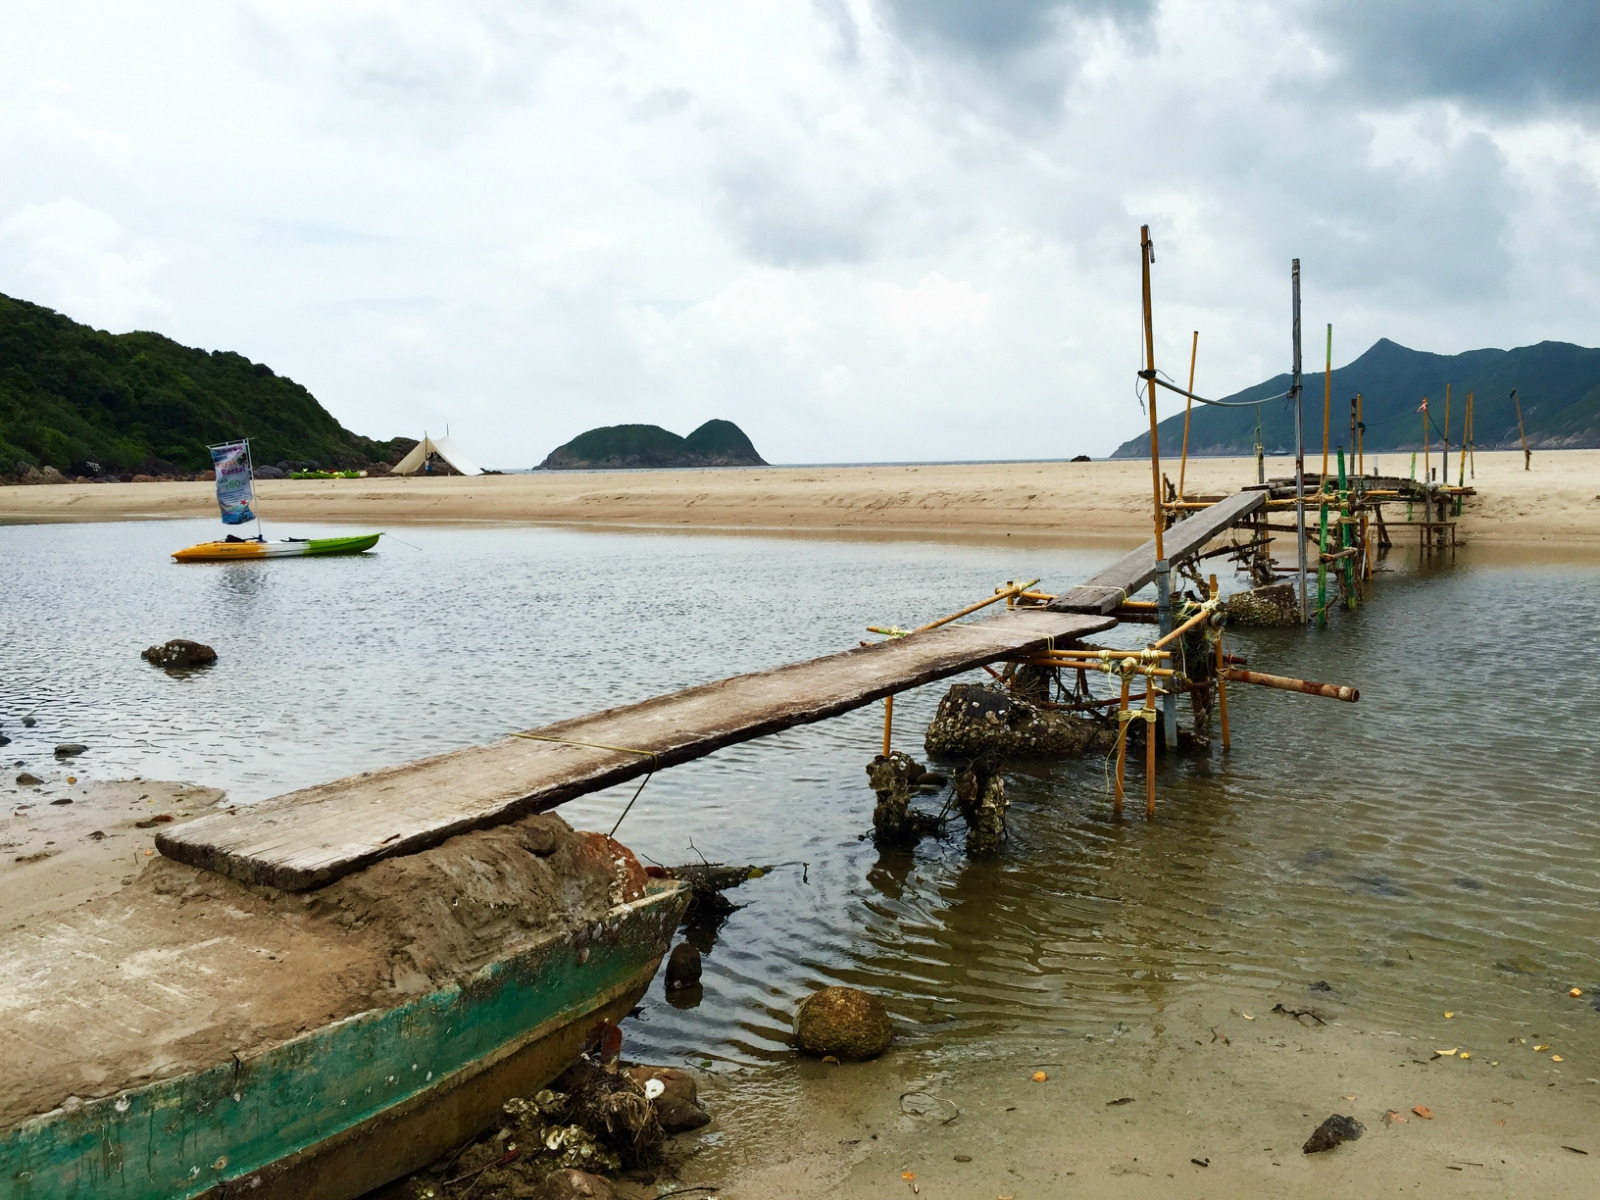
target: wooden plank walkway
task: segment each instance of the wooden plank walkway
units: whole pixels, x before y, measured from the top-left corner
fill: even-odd
[[[744,675],[530,731],[542,738],[570,739],[583,745],[516,737],[358,775],[204,817],[157,836],[157,846],[165,856],[242,880],[299,891],[314,888],[387,856],[414,853],[462,832],[519,818],[640,775],[651,768],[689,761],[729,745],[843,713],[897,692],[966,671],[1004,657],[1074,640],[1116,625],[1112,617],[1033,610],[1015,610],[760,673]]]
[[[1106,614],[1156,578],[1155,542],[1153,538],[1106,567],[1090,579],[1061,595],[1049,605],[1050,611]],[[1201,551],[1210,541],[1262,507],[1267,498],[1267,492],[1258,488],[1236,493],[1178,522],[1163,534],[1163,551],[1173,565]]]

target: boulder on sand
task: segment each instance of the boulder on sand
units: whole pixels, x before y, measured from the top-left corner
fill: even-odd
[[[186,639],[173,639],[160,646],[150,646],[141,653],[141,657],[152,664],[167,670],[178,670],[210,665],[216,662],[217,655],[214,649],[204,644]]]
[[[88,748],[85,744],[77,743],[63,743],[56,746],[54,752],[58,758],[73,757],[84,753]]]
[[[887,1011],[877,998],[858,989],[841,986],[829,986],[815,993],[802,1002],[796,1016],[796,1045],[804,1052],[817,1056],[831,1055],[840,1059],[859,1060],[874,1058],[888,1048],[892,1041],[893,1031]]]

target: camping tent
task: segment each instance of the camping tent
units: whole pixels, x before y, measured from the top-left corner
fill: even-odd
[[[426,435],[398,464],[391,469],[391,474],[409,475],[421,472],[429,456],[436,456],[463,475],[474,475],[482,473],[481,469],[471,462],[448,435],[434,440]]]

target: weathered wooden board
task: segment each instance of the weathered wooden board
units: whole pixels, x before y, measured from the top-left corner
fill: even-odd
[[[1153,580],[1157,574],[1154,538],[1106,567],[1090,579],[1060,596],[1049,605],[1050,610],[1063,612],[1106,613]],[[1208,508],[1197,511],[1165,532],[1163,549],[1169,562],[1176,563],[1200,551],[1214,538],[1262,506],[1268,497],[1265,491],[1253,489],[1239,492]]]
[[[170,858],[250,882],[297,890],[312,889],[388,855],[413,853],[465,831],[515,819],[640,775],[647,770],[699,758],[725,746],[849,711],[896,692],[963,672],[1002,657],[1085,636],[1114,626],[1114,618],[1035,610],[1016,610],[772,670],[739,676],[528,732],[590,744],[576,745],[516,737],[354,776],[196,820],[157,837],[158,849]]]

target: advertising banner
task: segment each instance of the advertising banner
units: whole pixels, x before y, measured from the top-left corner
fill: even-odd
[[[252,475],[248,441],[209,447],[215,468],[217,497],[223,524],[236,525],[257,520],[252,508],[254,500]]]

